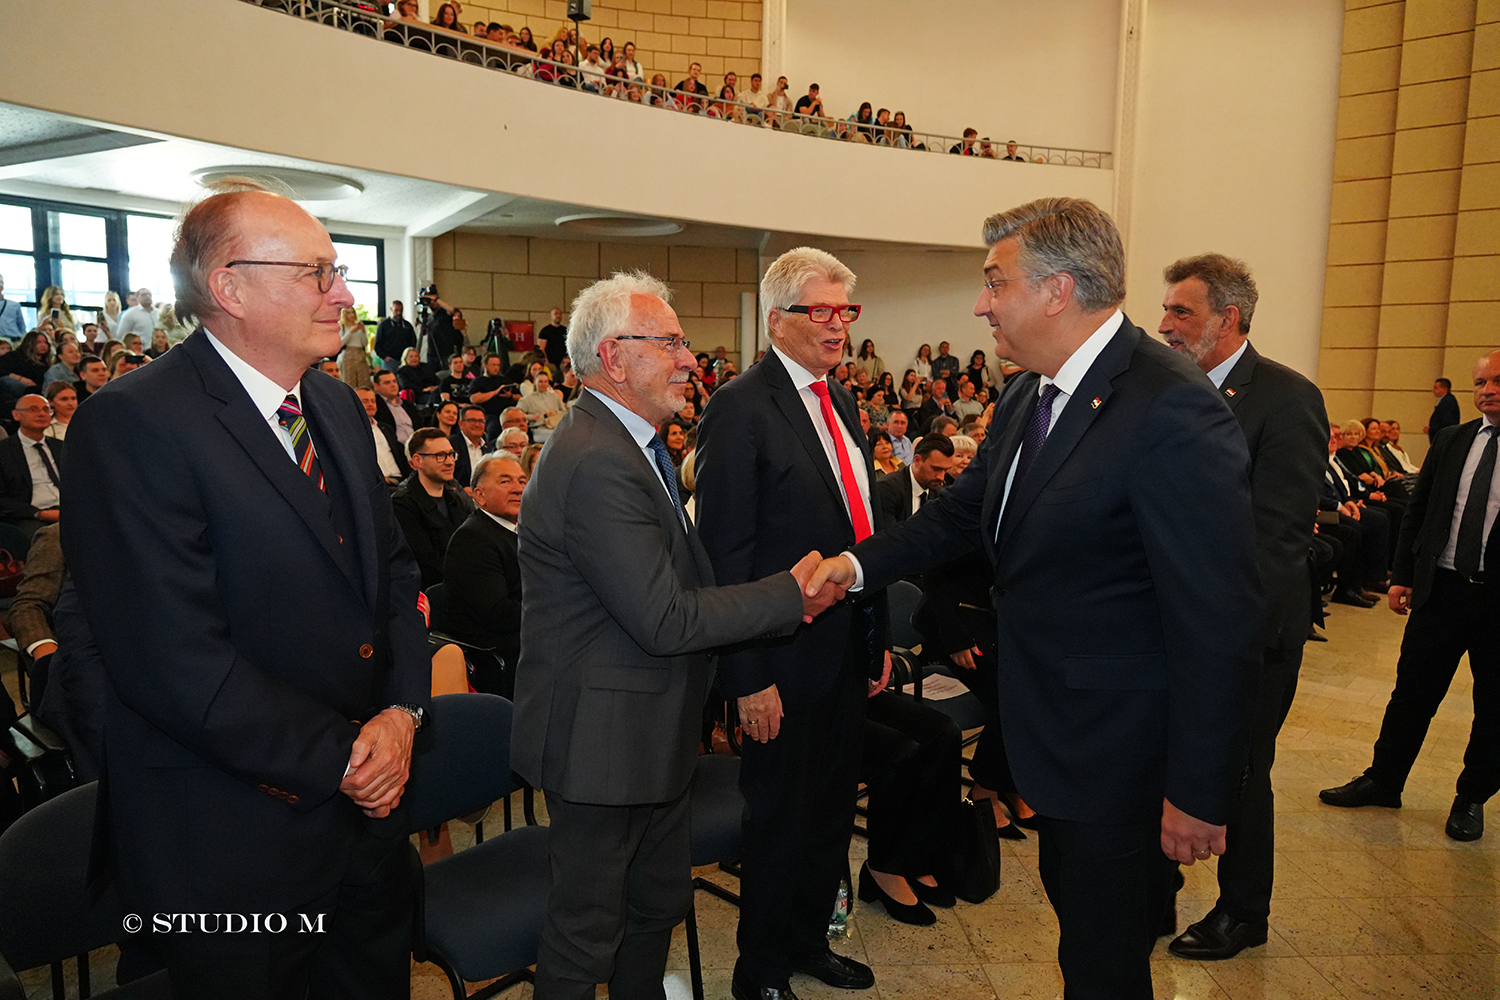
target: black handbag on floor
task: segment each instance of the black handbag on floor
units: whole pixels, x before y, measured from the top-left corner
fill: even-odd
[[[1001,870],[1001,856],[993,803],[987,799],[965,799],[960,802],[960,815],[955,876],[948,887],[960,898],[974,904],[983,903],[998,890]]]

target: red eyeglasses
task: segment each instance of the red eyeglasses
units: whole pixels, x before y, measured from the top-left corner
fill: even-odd
[[[816,304],[814,305],[795,305],[784,307],[783,311],[807,314],[810,320],[815,323],[824,323],[829,322],[836,310],[842,320],[847,323],[853,322],[859,317],[862,306],[855,304],[840,305]]]

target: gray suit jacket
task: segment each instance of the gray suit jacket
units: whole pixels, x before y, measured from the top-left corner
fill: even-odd
[[[599,398],[585,392],[550,438],[525,493],[518,529],[523,602],[512,753],[514,770],[535,786],[574,802],[615,805],[668,802],[684,792],[693,773],[704,702],[712,676],[708,651],[727,644],[791,633],[801,622],[801,595],[789,572],[731,587],[715,587],[712,568],[694,527],[684,531],[656,472],[619,420]]]

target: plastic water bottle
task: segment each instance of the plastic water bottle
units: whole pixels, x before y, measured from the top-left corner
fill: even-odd
[[[841,879],[837,894],[833,911],[827,930],[827,938],[831,940],[848,937],[849,933],[847,925],[850,899],[850,887],[847,879]]]

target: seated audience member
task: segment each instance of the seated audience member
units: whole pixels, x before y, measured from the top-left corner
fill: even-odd
[[[463,27],[459,22],[455,5],[451,3],[442,3],[431,22],[433,26],[461,34],[465,33]]]
[[[877,354],[872,340],[866,338],[861,345],[854,363],[857,369],[865,372],[873,383],[886,370],[885,362]],[[869,108],[866,103],[863,108]]]
[[[405,444],[415,429],[418,421],[413,411],[400,397],[400,387],[397,375],[387,370],[377,370],[372,375],[372,387],[378,401],[375,416],[378,422],[392,432],[403,453]]]
[[[1006,155],[1001,159],[1013,161],[1025,162],[1025,158],[1018,153],[1018,143],[1014,140],[1009,140],[1006,144]]]
[[[462,489],[472,480],[472,473],[481,457],[492,449],[485,432],[487,419],[481,407],[470,404],[461,407],[456,432],[448,438],[456,453],[454,478]]]
[[[891,127],[895,144],[903,148],[910,148],[912,144],[912,130],[906,119],[904,111],[899,110],[894,113]]]
[[[690,64],[688,77],[678,83],[674,90],[684,94],[683,103],[685,110],[696,111],[701,110],[702,104],[701,97],[706,97],[709,92],[706,86],[700,79],[702,68],[700,63],[694,62]]]
[[[49,316],[54,328],[58,332],[72,332],[76,330],[77,325],[62,289],[56,286],[50,286],[44,290],[38,300],[41,304],[37,314]]]
[[[950,439],[954,449],[954,467],[950,475],[950,481],[958,476],[966,469],[977,453],[978,443],[972,438],[960,433],[955,435]]]
[[[0,358],[0,375],[9,376],[8,380],[26,388],[45,389],[44,382],[47,370],[53,363],[51,343],[46,333],[39,330],[32,330],[23,337],[17,347]],[[20,395],[22,390],[17,390],[16,395]]]
[[[929,428],[929,434],[951,437],[957,436],[959,432],[958,422],[952,416],[938,416],[933,419]]]
[[[74,341],[79,345],[81,353],[95,353],[98,348],[98,339],[100,330],[98,322],[85,323],[80,332],[82,339]]]
[[[401,366],[396,373],[399,386],[401,390],[412,394],[411,398],[416,399],[426,394],[437,386],[438,380],[421,362],[416,348],[410,348],[403,353]]]
[[[964,371],[977,392],[982,389],[994,385],[995,380],[986,360],[986,356],[983,351],[977,350],[972,354],[970,363]]]
[[[74,387],[69,383],[54,382],[48,388],[45,397],[53,409],[53,419],[45,433],[47,437],[61,441],[65,440],[67,428],[78,405],[78,396]]]
[[[906,435],[908,424],[907,414],[902,409],[892,409],[888,415],[885,429],[890,436],[893,456],[904,464],[909,465],[914,458],[913,443]]]
[[[1380,509],[1387,514],[1390,537],[1387,551],[1390,557],[1394,558],[1400,526],[1406,507],[1404,483],[1399,480],[1392,481],[1380,473],[1373,454],[1363,446],[1365,431],[1363,422],[1351,419],[1342,425],[1332,425],[1331,429],[1338,429],[1341,434],[1340,446],[1330,462],[1343,472],[1341,478],[1352,499],[1364,506]]]
[[[962,141],[950,147],[949,153],[959,155],[974,156],[978,154],[976,143],[978,136],[977,130],[973,128],[964,128],[962,135]]]
[[[44,390],[55,382],[71,384],[80,380],[76,370],[82,359],[82,352],[77,341],[71,337],[67,337],[58,347],[56,353],[57,361],[45,372],[40,384]]]
[[[528,479],[532,476],[536,462],[544,447],[540,444],[529,444],[525,450],[521,462],[523,472],[527,475]]]
[[[151,345],[143,353],[148,357],[154,360],[160,357],[168,351],[172,345],[166,330],[159,328],[153,332]]]
[[[625,68],[629,79],[633,81],[645,81],[643,66],[636,58],[636,47],[634,41],[628,41],[624,44],[622,52]]]
[[[523,433],[527,433],[529,438],[529,420],[527,414],[517,406],[513,405],[502,412],[500,422],[501,431],[514,428],[520,429]]]
[[[940,417],[952,418],[956,427],[956,414],[949,396],[946,379],[936,378],[931,383],[930,396],[922,405],[918,412],[917,423],[918,429],[924,434],[933,432],[933,422]]]
[[[659,432],[674,467],[680,468],[690,448],[687,438],[687,429],[680,423],[675,420],[670,420],[659,427]]]
[[[450,356],[448,370],[438,381],[434,394],[438,399],[464,403],[468,401],[471,388],[472,377],[467,370],[462,352],[455,352]]]
[[[649,86],[646,102],[653,106],[664,106],[669,102],[668,83],[666,77],[660,73],[656,73],[651,79]]]
[[[460,405],[450,401],[445,401],[431,410],[430,417],[425,426],[436,428],[446,437],[450,437],[458,432],[458,422],[460,414]]]
[[[751,75],[748,90],[740,94],[740,101],[755,111],[763,111],[769,107],[769,95],[762,89],[763,79],[761,73],[757,72]]]
[[[965,416],[959,426],[958,435],[972,439],[977,444],[982,444],[987,432],[985,421],[985,414]]]
[[[18,424],[17,433],[0,441],[0,521],[21,529],[29,539],[44,524],[58,522],[60,507],[60,470],[64,447],[61,441],[45,436],[52,423],[53,410],[46,399],[39,394],[28,394],[18,400],[11,416]],[[24,553],[12,553],[19,558],[24,558]]]
[[[975,393],[976,387],[973,382],[962,377],[958,385],[958,397],[952,404],[952,414],[961,421],[965,418],[972,416],[976,417],[983,413],[984,404],[977,399]]]
[[[950,438],[939,434],[929,434],[917,442],[911,464],[881,479],[876,488],[876,498],[883,512],[883,521],[887,525],[903,522],[948,482],[948,475],[954,464],[954,448]]]
[[[1409,475],[1416,475],[1420,470],[1420,465],[1413,461],[1400,444],[1401,427],[1398,420],[1383,421],[1383,434],[1382,451],[1390,465]]]
[[[533,377],[534,390],[521,398],[517,407],[527,414],[532,433],[533,440],[539,443],[545,442],[564,414],[566,406],[560,392],[552,388],[550,375],[544,370],[538,370]]]
[[[108,365],[108,374],[110,379],[120,377],[148,363],[149,359],[143,354],[122,352],[114,354]]]
[[[869,433],[869,437],[877,480],[881,480],[905,468],[905,464],[893,455],[891,435],[886,431],[875,427]]]
[[[134,354],[144,354],[144,341],[142,336],[137,333],[129,333],[120,338],[120,342],[126,352]],[[154,338],[154,330],[152,335]]]
[[[982,158],[998,159],[998,156],[987,136],[980,140],[980,146],[978,155]]]
[[[848,121],[854,125],[860,134],[868,138],[873,138],[874,132],[874,113],[870,102],[862,102],[854,115],[850,116]]]
[[[318,361],[315,367],[319,371],[336,379],[340,378],[340,371],[337,359],[333,357],[325,357]]]
[[[891,411],[888,405],[886,392],[877,386],[872,386],[866,392],[866,399],[859,403],[860,409],[867,413],[872,427],[877,428],[884,428],[888,423]]]
[[[465,343],[459,352],[463,360],[465,372],[471,380],[476,379],[483,374],[483,367],[478,357],[477,349],[471,344]]]
[[[484,456],[475,472],[471,487],[476,509],[454,533],[448,545],[443,570],[448,607],[445,631],[462,642],[495,650],[513,671],[519,657],[522,602],[522,586],[517,551],[517,523],[527,479],[518,461],[508,454]],[[471,679],[474,689],[509,697],[512,692],[500,689],[503,678],[474,675]]]
[[[915,373],[917,380],[931,380],[933,367],[932,360],[932,350],[930,344],[923,343],[919,346],[915,358],[908,363],[907,369],[908,373]],[[903,391],[909,386],[907,380],[903,378]]]
[[[397,486],[411,471],[405,459],[403,448],[397,440],[393,429],[377,421],[377,411],[380,404],[374,390],[361,388],[356,390],[369,418],[378,467],[388,486]]]
[[[481,407],[486,415],[486,435],[491,437],[499,431],[502,413],[507,409],[515,406],[518,398],[518,389],[502,375],[502,360],[498,354],[486,354],[483,363],[483,374],[476,378],[470,386],[470,402]]]
[[[524,429],[511,427],[503,429],[496,440],[496,453],[505,452],[509,454],[519,462],[523,457],[530,442],[527,433]]]
[[[1384,590],[1389,564],[1389,547],[1391,543],[1390,516],[1386,510],[1368,505],[1353,491],[1360,481],[1347,475],[1334,456],[1344,440],[1341,430],[1336,423],[1331,427],[1329,442],[1329,466],[1325,473],[1325,488],[1318,507],[1326,516],[1320,519],[1320,528],[1342,544],[1342,558],[1338,570],[1338,586],[1332,598],[1334,602],[1359,607],[1372,607],[1379,601],[1372,591]]]
[[[109,381],[110,373],[103,360],[99,358],[85,355],[82,359],[78,368],[79,380],[75,385],[80,403],[92,393],[100,389]]]
[[[789,95],[789,84],[785,75],[777,78],[775,86],[768,96],[767,101],[768,116],[767,121],[772,127],[780,128],[785,117],[792,109],[792,101]]]
[[[685,401],[682,408],[676,414],[676,421],[685,427],[690,428],[696,426],[698,420],[697,413],[697,409],[694,403],[690,401]]]
[[[413,472],[393,492],[391,498],[395,514],[420,569],[423,588],[443,581],[442,564],[451,536],[473,510],[473,503],[465,492],[455,484],[453,473],[456,453],[451,442],[433,428],[423,428],[414,432],[407,446],[407,456]]]
[[[882,140],[888,145],[892,140],[890,109],[882,108],[875,113],[875,134],[878,142]]]
[[[808,93],[796,101],[793,109],[795,114],[816,117],[826,117],[820,93],[819,84],[814,83],[809,86]]]

